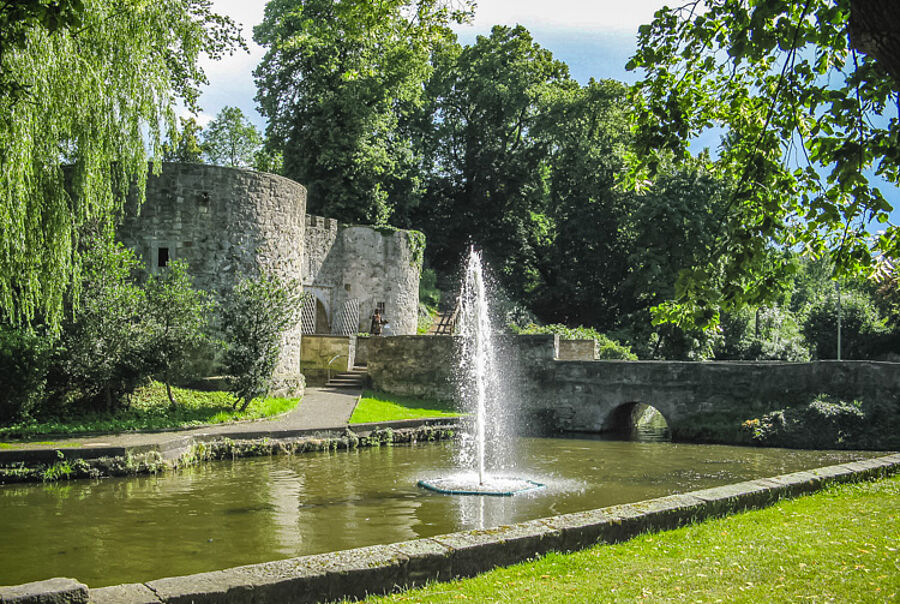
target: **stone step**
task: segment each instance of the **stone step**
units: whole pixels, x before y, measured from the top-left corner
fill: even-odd
[[[350,371],[342,372],[332,376],[330,380],[326,383],[326,387],[337,388],[346,388],[363,389],[368,383],[368,374],[365,368],[355,367]]]

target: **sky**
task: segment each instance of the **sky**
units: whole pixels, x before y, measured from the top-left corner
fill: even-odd
[[[625,71],[624,65],[635,49],[635,38],[638,26],[651,20],[654,12],[665,3],[661,0],[629,0],[625,2],[604,0],[479,0],[474,23],[455,27],[461,43],[471,43],[479,34],[488,34],[494,24],[524,25],[533,35],[537,43],[553,52],[555,57],[568,64],[572,77],[584,84],[591,78],[611,78],[629,82],[636,81],[636,75]],[[204,126],[224,105],[237,106],[262,130],[266,123],[256,110],[252,71],[264,54],[264,50],[252,42],[252,27],[262,21],[265,3],[260,0],[213,0],[214,10],[231,17],[241,25],[250,53],[239,52],[220,61],[205,61],[204,66],[210,81],[199,100],[203,110],[198,121]]]
[[[524,25],[531,33],[535,41],[569,66],[571,76],[584,85],[590,79],[612,78],[629,83],[635,82],[641,74],[625,71],[624,65],[636,49],[636,34],[639,26],[652,20],[654,12],[665,4],[678,5],[677,1],[645,0],[479,0],[474,22],[454,28],[462,44],[472,43],[477,35],[489,34],[492,25]],[[197,120],[203,127],[226,105],[239,107],[262,132],[266,122],[257,111],[254,99],[256,93],[252,72],[263,56],[264,50],[252,42],[252,27],[262,21],[265,4],[264,0],[212,0],[215,11],[232,17],[241,26],[250,52],[241,51],[220,61],[205,60],[204,66],[210,82],[203,90],[200,100],[202,110]],[[900,190],[885,183],[880,189],[894,208],[890,220],[895,224],[900,223]],[[692,148],[715,147],[718,141],[716,133],[707,133],[692,143]]]

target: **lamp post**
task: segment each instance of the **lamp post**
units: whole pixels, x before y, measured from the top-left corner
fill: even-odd
[[[835,285],[837,296],[837,360],[841,361],[841,325],[842,317],[841,298],[840,285],[838,280],[836,280]]]

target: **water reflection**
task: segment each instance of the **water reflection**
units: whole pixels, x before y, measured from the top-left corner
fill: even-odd
[[[803,451],[597,440],[585,438],[522,439],[518,446],[523,475],[547,485],[547,489],[509,498],[444,496],[416,487],[417,479],[445,474],[454,467],[452,444],[443,443],[213,463],[160,477],[82,481],[51,485],[13,485],[0,487],[0,584],[14,584],[56,576],[73,576],[93,586],[142,581],[312,553],[406,540],[470,528],[483,528],[545,516],[628,502],[720,484],[861,458],[873,453]]]

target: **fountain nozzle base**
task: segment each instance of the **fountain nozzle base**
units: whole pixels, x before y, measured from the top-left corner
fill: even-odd
[[[493,478],[480,484],[476,482],[467,481],[458,477],[447,477],[434,479],[417,481],[418,486],[442,494],[455,495],[512,496],[544,488],[544,484],[525,479],[508,477],[501,477]]]

